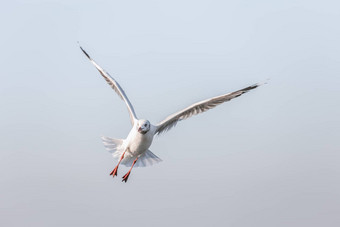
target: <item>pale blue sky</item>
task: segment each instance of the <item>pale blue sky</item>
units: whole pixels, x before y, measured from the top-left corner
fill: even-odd
[[[97,1],[36,0],[30,1],[3,1],[0,8],[0,61],[0,101],[1,105],[0,130],[0,226],[7,226],[152,226],[227,226],[240,227],[259,226],[264,227],[339,226],[340,194],[340,106],[340,25],[340,4],[336,1],[218,1],[186,0],[158,1],[154,0],[130,1],[105,0]],[[131,128],[126,107],[79,50],[78,40],[94,59],[117,79],[128,95],[139,117],[148,119],[155,124],[170,114],[199,100],[229,92],[270,78],[270,83],[208,112],[179,123],[177,127],[160,137],[156,137],[150,149],[164,161],[154,167],[134,169],[127,184],[122,184],[120,178],[114,179],[108,176],[114,165],[112,158],[102,145],[100,135],[124,138]],[[121,177],[128,168],[120,168],[118,173]]]

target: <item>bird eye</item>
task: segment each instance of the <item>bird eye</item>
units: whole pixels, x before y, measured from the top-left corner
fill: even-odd
[[[147,126],[147,124],[144,124],[144,126]]]

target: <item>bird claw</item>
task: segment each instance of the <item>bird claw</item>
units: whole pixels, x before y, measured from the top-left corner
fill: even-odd
[[[118,168],[118,166],[116,166],[112,171],[110,174],[111,175],[114,177],[115,176],[117,176]]]
[[[124,175],[122,179],[123,180],[121,181],[126,183],[130,174],[130,171]]]

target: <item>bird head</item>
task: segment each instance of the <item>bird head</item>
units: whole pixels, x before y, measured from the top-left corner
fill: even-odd
[[[147,120],[139,120],[137,126],[137,128],[138,132],[142,134],[146,134],[150,129],[150,122]]]

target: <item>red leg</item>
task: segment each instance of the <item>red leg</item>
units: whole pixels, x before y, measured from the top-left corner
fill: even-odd
[[[115,176],[117,176],[118,167],[120,163],[124,157],[125,152],[124,152],[119,161],[117,165],[112,171],[110,174],[111,175],[114,177]]]
[[[137,162],[138,158],[138,156],[134,161],[130,169],[123,177],[122,183],[124,181],[126,183],[130,174],[131,171],[136,162]]]

